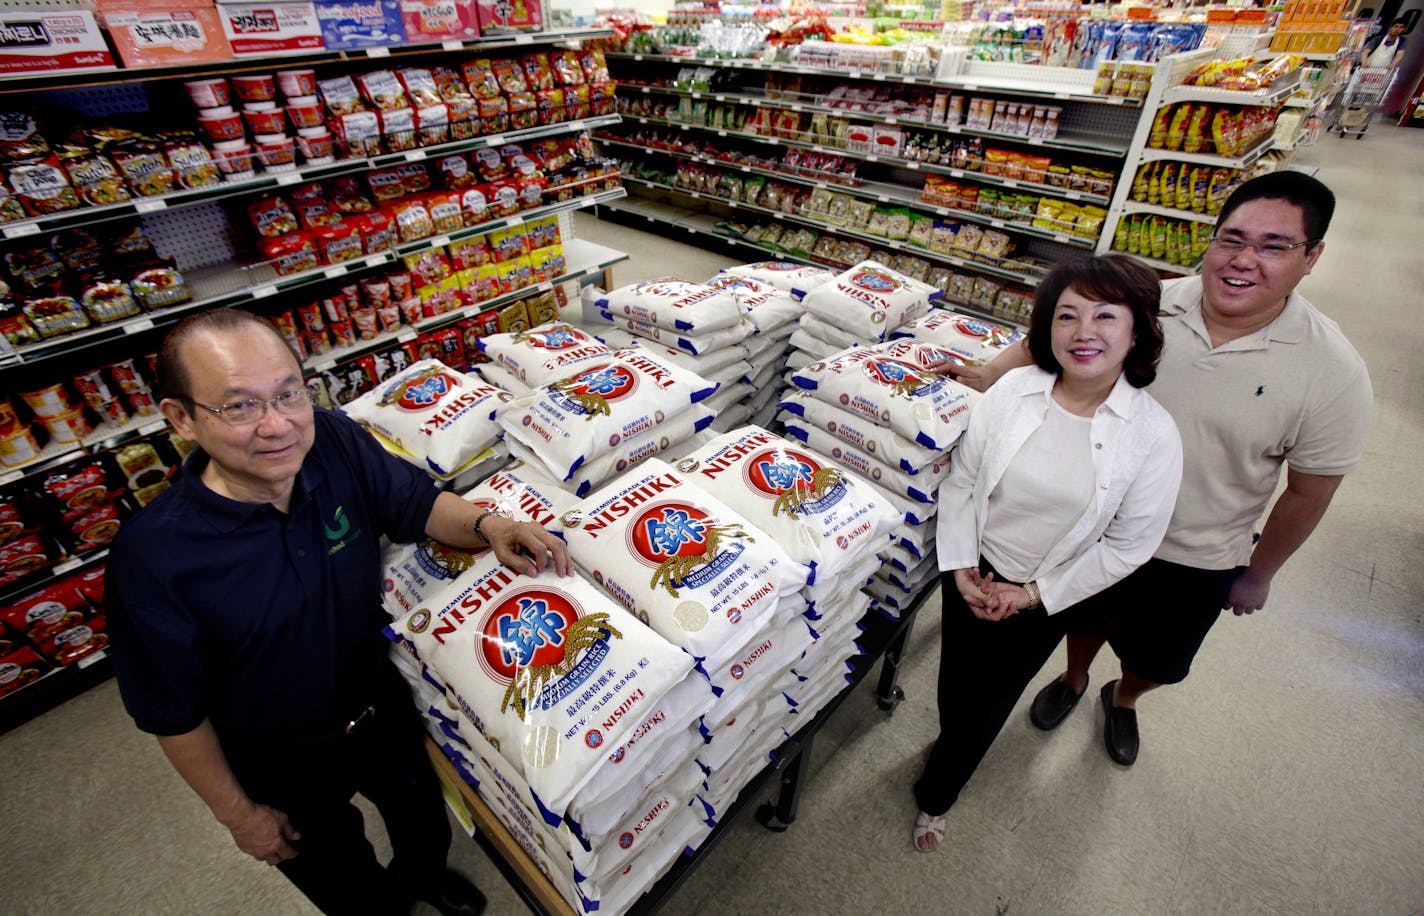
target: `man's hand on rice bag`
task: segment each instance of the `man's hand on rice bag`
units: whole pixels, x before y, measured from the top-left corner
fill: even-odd
[[[572,563],[565,542],[539,525],[532,522],[519,522],[496,515],[489,515],[481,524],[481,532],[502,563],[512,570],[534,576],[543,571],[552,558],[553,569],[561,576],[572,576]]]

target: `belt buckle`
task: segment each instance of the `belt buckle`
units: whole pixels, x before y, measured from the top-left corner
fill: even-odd
[[[376,712],[374,705],[367,707],[348,723],[343,731],[347,735],[351,734],[366,721],[374,716]]]

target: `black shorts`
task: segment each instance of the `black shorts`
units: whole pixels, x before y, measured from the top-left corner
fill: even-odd
[[[1069,631],[1107,631],[1108,641],[1126,670],[1148,681],[1160,684],[1180,683],[1187,677],[1194,657],[1228,601],[1231,586],[1244,568],[1213,570],[1190,567],[1154,558],[1114,586],[1083,602]]]

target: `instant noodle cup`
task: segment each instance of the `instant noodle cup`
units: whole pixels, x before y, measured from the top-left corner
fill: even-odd
[[[214,160],[227,181],[240,181],[249,180],[255,177],[253,146],[243,140],[237,139],[213,144]]]
[[[68,393],[62,384],[55,384],[29,392],[21,392],[21,397],[38,419],[43,420],[66,412],[74,408]]]
[[[323,109],[316,95],[289,97],[286,109],[287,117],[295,129],[312,128],[324,126],[324,116]]]
[[[256,155],[266,172],[280,172],[293,170],[296,165],[296,148],[294,139],[278,135],[264,135],[256,137]]]
[[[245,103],[254,102],[274,102],[276,98],[276,83],[272,74],[237,74],[230,78],[234,90],[239,100]]]
[[[186,81],[184,85],[187,92],[196,107],[200,109],[210,109],[228,105],[231,98],[229,85],[225,78],[216,78]]]
[[[142,390],[130,393],[127,398],[133,415],[143,417],[154,416],[158,414],[158,407],[150,389],[146,388]]]
[[[9,436],[22,427],[20,422],[8,397],[0,396],[0,436]]]
[[[307,164],[314,165],[328,164],[335,161],[335,147],[333,135],[324,128],[309,128],[300,129],[295,142]]]
[[[93,432],[93,428],[82,408],[76,408],[45,419],[44,423],[53,442],[68,443],[74,443]]]
[[[104,421],[115,426],[122,426],[130,421],[130,416],[127,407],[120,398],[115,397],[100,404],[96,409]]]
[[[281,70],[276,76],[277,84],[286,98],[291,102],[295,97],[314,96],[317,90],[317,84],[314,71],[310,69]]]
[[[242,116],[228,108],[199,113],[198,122],[206,134],[215,144],[226,141],[239,141],[245,136]]]
[[[0,435],[0,466],[13,467],[27,463],[38,457],[40,448],[32,431],[28,426],[20,426]]]
[[[609,749],[622,743],[650,708],[691,671],[692,661],[580,576],[560,577],[548,568],[537,577],[515,575],[489,553],[478,559],[425,607],[414,610],[389,630],[392,636],[412,643],[418,657],[448,684],[466,718],[526,779],[545,821],[557,826],[570,801],[591,778]]]
[[[110,400],[115,396],[111,392],[102,372],[96,369],[86,372],[77,374],[74,378],[75,389],[79,392],[85,403],[92,407],[97,407],[106,401]]]
[[[353,310],[351,317],[358,340],[370,340],[375,338],[378,330],[378,320],[375,308],[367,306]]]
[[[331,322],[328,327],[334,347],[350,347],[356,343],[356,334],[353,320]]]
[[[249,129],[256,135],[282,135],[285,129],[286,123],[282,110],[273,103],[260,103],[246,106],[242,114],[244,121]]]
[[[708,672],[734,657],[754,639],[777,610],[782,592],[793,592],[804,585],[809,573],[765,532],[659,458],[653,458],[594,493],[564,517],[564,534],[571,556],[617,600],[666,639],[700,661]]]

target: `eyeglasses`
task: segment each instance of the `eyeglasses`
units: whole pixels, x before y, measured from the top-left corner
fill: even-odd
[[[1243,252],[1248,248],[1253,249],[1259,257],[1266,259],[1277,259],[1285,257],[1294,250],[1312,245],[1317,240],[1309,240],[1293,243],[1271,242],[1251,242],[1241,238],[1217,236],[1211,236],[1210,245],[1223,254],[1234,256]]]
[[[311,407],[310,395],[306,388],[298,388],[282,392],[270,399],[248,399],[229,403],[214,407],[187,399],[194,405],[210,412],[230,425],[240,426],[257,422],[263,418],[269,405],[280,415],[298,416]]]

